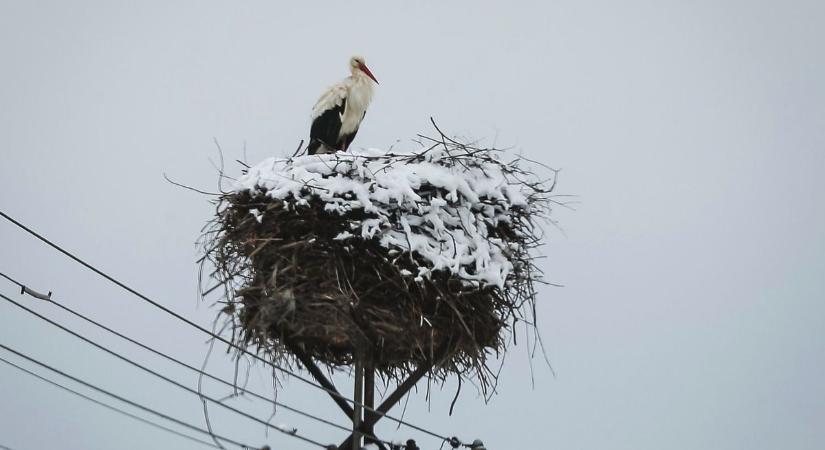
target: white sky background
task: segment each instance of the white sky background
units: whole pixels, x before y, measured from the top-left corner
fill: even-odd
[[[406,418],[417,424],[466,439],[482,438],[490,448],[617,449],[816,449],[825,445],[825,277],[825,190],[818,179],[825,166],[825,3],[818,1],[633,2],[558,1],[506,6],[501,2],[333,2],[321,8],[298,2],[48,2],[2,1],[0,13],[0,208],[176,311],[208,326],[215,312],[197,300],[196,240],[213,210],[205,198],[165,183],[161,174],[213,191],[216,182],[214,137],[222,144],[227,162],[246,157],[249,162],[288,153],[308,134],[310,108],[324,87],[346,75],[349,55],[362,52],[381,84],[354,146],[408,145],[416,133],[429,133],[429,115],[452,134],[486,139],[563,170],[558,191],[581,196],[577,212],[557,211],[566,236],[552,231],[543,266],[551,280],[567,286],[541,290],[538,320],[557,378],[536,358],[533,388],[525,345],[513,348],[501,378],[500,393],[488,406],[466,384],[453,417],[447,415],[455,384],[436,392],[429,408],[421,391],[410,398]],[[0,225],[0,269],[93,317],[197,365],[206,352],[203,336],[98,278],[3,221]],[[0,365],[0,444],[19,450],[39,448],[93,449],[200,448],[193,444],[110,413]],[[199,400],[140,373],[2,301],[0,305],[0,342],[177,416],[202,423]],[[195,378],[16,292],[15,287],[0,279],[0,291],[194,386]],[[277,449],[312,448],[212,408],[215,429],[240,440]],[[293,381],[280,390],[278,399],[344,423],[343,416],[325,395]],[[338,442],[344,435],[283,411],[275,419],[324,442]],[[417,432],[383,423],[381,437],[417,440],[427,450],[441,444]],[[230,358],[216,352],[209,368],[230,375]],[[266,368],[252,371],[255,389],[269,393]],[[232,404],[267,417],[267,406],[239,399]]]

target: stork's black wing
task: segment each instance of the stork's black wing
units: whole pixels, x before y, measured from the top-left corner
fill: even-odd
[[[346,105],[346,99],[342,99],[341,104],[333,107],[323,112],[313,120],[310,133],[310,141],[308,147],[308,154],[315,154],[322,145],[335,149],[338,141],[338,136],[341,128],[342,118]]]

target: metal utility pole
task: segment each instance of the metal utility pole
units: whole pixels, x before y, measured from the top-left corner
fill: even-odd
[[[354,396],[355,402],[352,419],[353,425],[353,431],[352,450],[358,450],[361,448],[362,434],[359,430],[361,426],[362,416],[363,393],[364,371],[363,362],[361,358],[357,358],[355,365],[355,379]]]

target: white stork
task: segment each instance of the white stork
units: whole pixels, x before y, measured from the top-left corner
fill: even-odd
[[[378,83],[361,56],[353,56],[349,62],[351,75],[327,89],[314,106],[312,112],[312,122],[308,147],[308,154],[327,153],[338,151],[346,151],[357,133],[373,94],[373,82]]]

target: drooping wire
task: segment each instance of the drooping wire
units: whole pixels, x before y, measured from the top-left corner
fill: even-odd
[[[200,325],[175,312],[118,280],[59,246],[30,228],[0,210],[0,216],[71,259],[126,291],[146,302],[182,321],[188,325],[246,355],[271,367],[325,392],[348,403],[359,406],[365,410],[403,425],[444,441],[452,439],[419,426],[412,424],[342,395],[334,390],[328,389],[313,381],[245,349],[221,336],[217,335]]]
[[[0,348],[41,367],[79,384],[134,407],[197,432],[207,434],[211,434],[207,431],[197,426],[173,417],[138,403],[99,387],[93,384],[73,376],[3,344],[0,344]],[[116,408],[99,401],[61,385],[4,359],[0,357],[1,361],[35,377],[101,405],[146,423],[206,445],[216,447],[213,444],[178,432]],[[245,449],[257,448],[224,436],[214,436],[223,441]]]
[[[317,446],[321,448],[326,448],[326,445],[305,436],[298,434],[296,429],[287,429],[273,425],[250,414],[238,409],[225,404],[218,400],[200,393],[193,389],[185,385],[136,362],[85,337],[30,309],[23,305],[0,293],[0,298],[5,300],[60,329],[93,346],[125,362],[192,394],[196,395],[207,401],[218,405],[226,409],[253,421],[284,434]],[[1,348],[7,348],[1,344]]]
[[[213,448],[221,448],[211,442],[205,441],[151,421],[114,406],[108,404],[77,391],[52,380],[51,380],[0,357],[0,361],[44,382],[75,395],[109,410],[141,422],[145,424],[178,436]],[[200,429],[199,432],[208,433],[208,431]],[[197,428],[193,424],[191,428]]]
[[[325,424],[343,431],[352,432],[352,428],[343,426],[331,421],[314,415],[269,398],[211,374],[203,370],[184,362],[121,333],[86,316],[60,303],[50,296],[46,301],[76,317],[81,319],[120,338],[167,360],[177,364],[212,380],[237,390],[244,394],[248,394],[254,397],[302,416]],[[0,271],[0,276],[24,289],[30,290],[26,285]],[[388,445],[392,445],[391,441],[382,440],[373,434],[365,433],[361,433],[365,436]]]

